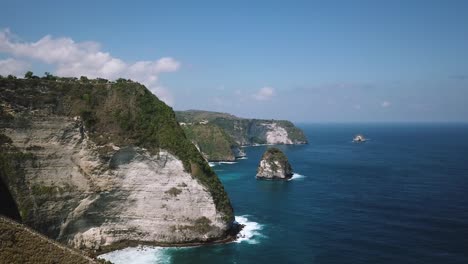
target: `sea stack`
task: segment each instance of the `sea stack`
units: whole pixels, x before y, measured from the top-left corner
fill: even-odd
[[[290,179],[293,175],[292,168],[285,154],[277,148],[273,147],[268,149],[267,149],[263,155],[258,167],[256,177],[258,179],[271,179],[286,180]]]
[[[353,142],[360,143],[365,142],[366,140],[366,139],[363,135],[359,134],[355,136],[353,140]]]

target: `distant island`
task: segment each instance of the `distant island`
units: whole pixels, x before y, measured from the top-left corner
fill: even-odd
[[[302,130],[295,126],[292,122],[285,120],[276,120],[254,119],[241,118],[230,114],[215,112],[196,110],[190,110],[186,111],[176,111],[176,116],[177,120],[183,129],[188,139],[193,142],[208,161],[232,161],[245,155],[241,148],[244,146],[267,145],[284,144],[308,144],[307,139]]]

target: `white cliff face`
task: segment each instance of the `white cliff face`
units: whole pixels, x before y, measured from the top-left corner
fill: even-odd
[[[272,164],[266,160],[261,160],[256,177],[259,178],[271,179],[275,178],[282,179],[286,179],[288,178],[284,168],[282,166],[279,161],[274,161],[274,165],[276,165],[277,166],[272,166]]]
[[[96,146],[87,136],[82,127],[79,119],[55,116],[41,117],[32,116],[30,127],[21,129],[6,129],[5,134],[13,139],[13,144],[25,152],[32,152],[36,158],[33,164],[25,168],[25,182],[30,192],[11,191],[18,201],[20,196],[28,196],[34,205],[23,212],[26,222],[52,237],[76,247],[87,248],[97,248],[121,241],[139,241],[163,243],[180,243],[208,241],[223,237],[228,228],[226,221],[222,220],[223,215],[217,212],[214,201],[208,190],[188,173],[184,171],[183,164],[178,158],[164,150],[154,155],[141,148],[116,146],[109,144],[105,146]]]
[[[189,242],[201,235],[201,240],[207,240],[220,235],[226,228],[218,215],[212,198],[207,190],[201,185],[188,173],[184,172],[182,163],[172,155],[164,151],[159,153],[159,157],[149,155],[146,151],[138,150],[133,159],[128,164],[120,165],[118,169],[114,170],[113,190],[118,192],[121,199],[118,204],[108,203],[103,212],[95,212],[101,214],[104,219],[112,219],[112,221],[106,221],[100,225],[74,235],[71,241],[72,246],[80,246],[83,242],[87,248],[97,242],[104,246],[122,240],[155,241],[163,243]],[[209,232],[200,234],[197,230],[196,223],[200,219],[208,219],[212,230]],[[108,193],[110,198],[116,196]],[[85,204],[90,202],[84,200]]]
[[[287,131],[276,123],[263,123],[265,124],[261,124],[267,128],[266,136],[266,140],[267,144],[293,144],[293,143],[289,137]]]

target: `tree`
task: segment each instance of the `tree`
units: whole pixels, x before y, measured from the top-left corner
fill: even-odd
[[[27,79],[32,79],[33,77],[33,72],[31,71],[27,71],[29,72],[26,72],[24,77]]]
[[[57,77],[48,72],[45,72],[44,76],[45,75],[44,79],[49,80],[56,80],[57,78]]]
[[[80,79],[81,82],[86,83],[89,81],[87,77],[85,76],[81,76]]]
[[[102,78],[98,78],[96,79],[98,83],[107,83],[110,82],[106,79]]]

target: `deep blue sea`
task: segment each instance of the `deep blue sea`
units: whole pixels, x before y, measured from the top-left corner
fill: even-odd
[[[111,253],[106,257],[117,263],[334,263],[338,264],[349,263],[468,263],[468,124],[313,124],[300,126],[307,135],[310,144],[295,146],[279,146],[287,155],[296,175],[292,181],[260,181],[255,179],[257,165],[267,146],[245,147],[248,157],[233,164],[217,164],[213,167],[222,181],[232,201],[237,219],[247,225],[243,233],[246,237],[237,242],[223,245],[188,248],[135,248]],[[352,143],[353,135],[363,133],[370,140],[360,144]]]

